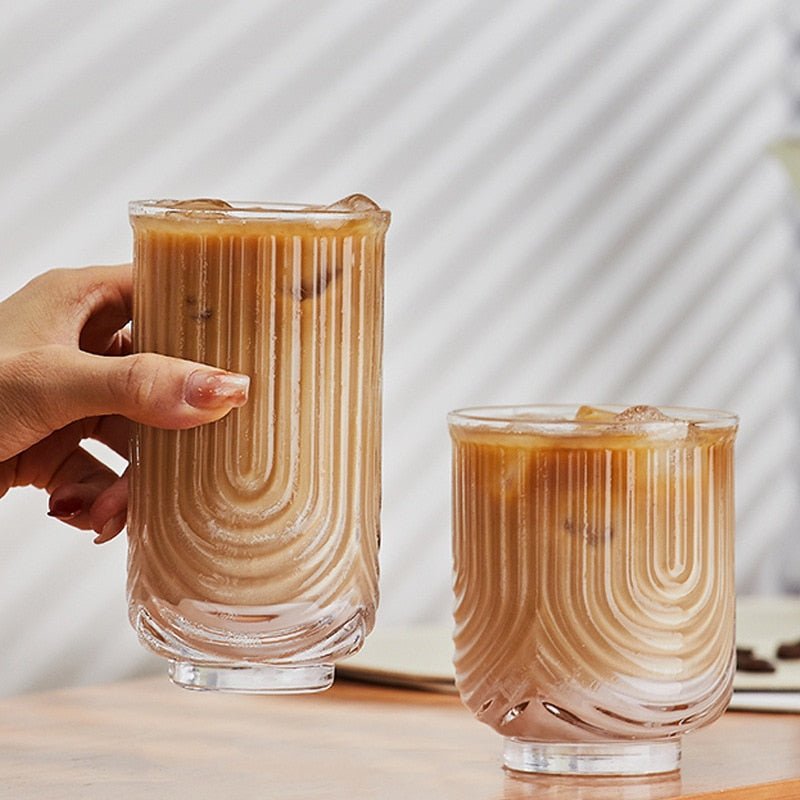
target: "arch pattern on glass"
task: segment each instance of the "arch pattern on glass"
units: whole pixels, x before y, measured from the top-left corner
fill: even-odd
[[[635,427],[621,418],[596,421],[591,431],[564,415],[549,426],[527,426],[521,413],[503,427],[450,418],[453,443],[453,509],[456,677],[461,698],[477,717],[506,737],[543,742],[583,742],[667,739],[715,719],[728,704],[733,668],[733,449],[735,422],[718,427],[690,424]]]
[[[291,218],[223,222],[201,216],[178,227],[169,215],[134,219],[136,256],[134,344],[136,351],[153,351],[195,360],[252,376],[248,403],[214,424],[180,432],[138,427],[133,441],[129,568],[130,616],[145,644],[166,657],[201,662],[327,663],[357,648],[373,623],[376,602],[380,496],[380,391],[384,219],[346,219],[308,225]]]

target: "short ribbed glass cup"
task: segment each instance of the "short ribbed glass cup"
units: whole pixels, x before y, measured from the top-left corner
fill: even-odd
[[[143,645],[169,660],[172,681],[189,688],[271,693],[316,691],[332,684],[335,661],[359,649],[374,620],[377,602],[380,484],[383,253],[389,214],[361,195],[324,207],[191,201],[142,201],[129,206],[134,235],[133,344],[136,352],[154,352],[205,363],[252,377],[248,401],[216,423],[178,432],[136,425],[131,447],[128,581],[129,615]]]
[[[453,448],[453,523],[456,681],[461,698],[474,715],[504,737],[504,764],[512,770],[580,775],[660,773],[679,769],[681,735],[717,719],[729,702],[735,663],[734,630],[734,443],[738,418],[728,413],[698,409],[607,406],[516,406],[462,409],[448,416]]]

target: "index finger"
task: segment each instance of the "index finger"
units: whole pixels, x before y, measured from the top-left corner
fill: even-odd
[[[25,336],[29,345],[48,343],[75,344],[80,336],[82,342],[84,326],[88,328],[88,336],[100,340],[110,336],[130,320],[132,297],[132,268],[130,264],[54,269],[37,276],[3,303],[5,313],[26,321]]]
[[[81,349],[103,354],[119,330],[131,319],[132,309],[132,269],[130,264],[116,266],[92,267],[69,271],[65,278],[66,296],[71,299],[78,314],[78,322],[80,334],[79,341]]]
[[[71,278],[77,275],[80,292],[78,296],[72,293],[73,302],[77,303],[83,317],[79,338],[79,349],[99,355],[125,355],[131,352],[130,331],[124,327],[130,321],[132,310],[132,268],[130,264],[90,267],[67,271],[66,282],[72,284]]]

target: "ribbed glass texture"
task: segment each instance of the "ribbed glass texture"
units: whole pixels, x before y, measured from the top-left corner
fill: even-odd
[[[460,697],[475,715],[504,736],[525,741],[563,743],[670,739],[721,715],[730,697],[734,650],[734,459],[735,416],[687,410],[584,408],[482,409],[450,415],[453,444],[453,523],[455,574],[455,666]]]
[[[135,244],[134,349],[182,357],[252,376],[248,402],[216,423],[178,432],[138,426],[133,439],[129,528],[129,611],[143,644],[165,657],[197,666],[238,667],[261,664],[273,667],[328,664],[358,648],[373,624],[377,600],[380,480],[383,242],[389,216],[363,197],[332,209],[264,208],[195,202],[164,209],[162,204],[132,204]],[[208,674],[189,668],[172,670],[176,674]],[[253,685],[252,675],[242,680],[242,691]]]

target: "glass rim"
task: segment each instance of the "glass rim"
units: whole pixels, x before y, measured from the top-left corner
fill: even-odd
[[[389,211],[380,207],[359,209],[336,208],[320,205],[282,202],[229,200],[230,208],[189,208],[178,205],[186,201],[171,199],[157,199],[133,200],[128,203],[128,210],[130,218],[173,218],[178,217],[189,220],[204,221],[234,220],[239,221],[332,221],[341,222],[355,220],[378,219],[388,224],[391,216]]]
[[[707,430],[736,429],[739,423],[738,415],[727,411],[705,408],[662,405],[650,406],[670,418],[665,420],[651,420],[634,418],[619,420],[597,419],[576,419],[575,415],[582,406],[617,414],[635,406],[620,404],[560,404],[489,405],[460,408],[447,413],[448,426],[460,429],[471,429],[515,433],[520,432],[583,435],[593,433],[664,432],[674,429],[676,425],[687,424]]]

